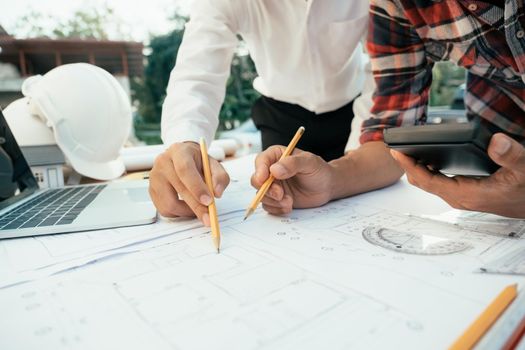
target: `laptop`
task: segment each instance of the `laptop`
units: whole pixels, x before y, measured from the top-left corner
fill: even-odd
[[[69,186],[51,189],[40,189],[36,180],[13,135],[0,109],[0,239],[26,237],[139,225],[156,222],[157,212],[149,196],[147,181],[121,181],[89,185]]]

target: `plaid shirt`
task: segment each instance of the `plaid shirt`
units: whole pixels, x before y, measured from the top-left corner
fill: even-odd
[[[524,0],[504,0],[491,2],[499,3],[501,8],[486,1],[440,0],[371,0],[368,46],[377,87],[372,108],[372,118],[363,123],[363,131],[360,139],[361,143],[383,139],[382,129],[390,127],[425,123],[434,61],[449,60],[468,70],[465,99],[468,118],[480,117],[489,122],[520,140],[525,139],[525,9]]]

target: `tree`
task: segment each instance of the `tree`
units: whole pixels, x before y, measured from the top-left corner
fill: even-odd
[[[166,89],[171,71],[174,66],[179,48],[184,34],[184,24],[187,19],[179,16],[175,16],[176,29],[169,34],[153,37],[148,47],[149,53],[144,73],[144,77],[136,79],[132,82],[133,97],[136,103],[138,114],[135,120],[136,133],[138,137],[149,143],[160,142],[160,138],[151,137],[153,128],[159,129],[162,107],[166,94]],[[255,65],[249,56],[236,53],[232,61],[231,74],[227,82],[225,100],[219,115],[219,129],[223,130],[231,127],[237,123],[250,118],[251,107],[258,95],[251,85],[256,75]],[[141,130],[146,131],[141,134]],[[148,135],[143,137],[140,135]]]
[[[466,72],[464,68],[458,66],[451,62],[437,62],[433,69],[433,79],[431,87],[429,104],[432,106],[450,106],[458,87],[465,82],[465,76]]]
[[[219,117],[220,122],[219,127],[220,130],[228,129],[235,125],[235,122],[242,122],[248,119],[251,114],[252,105],[259,96],[257,92],[253,87],[253,81],[257,75],[254,63],[249,55],[235,55],[232,61],[231,74],[227,84],[225,101],[221,109]]]
[[[184,31],[183,28],[177,28],[169,34],[153,37],[148,46],[150,53],[147,57],[147,61],[144,72],[143,78],[136,78],[132,83],[132,94],[133,98],[137,103],[137,108],[139,116],[139,123],[148,123],[159,124],[161,115],[162,105],[166,95],[166,89],[169,79],[170,73],[174,66],[178,51],[182,41]]]
[[[57,20],[51,14],[47,14],[33,10],[16,21],[16,24],[12,30],[13,34],[18,37],[27,37],[36,38],[40,37],[55,38],[75,38],[105,40],[109,39],[110,34],[121,39],[129,39],[129,37],[122,29],[122,22],[115,14],[113,9],[105,4],[99,8],[86,8],[75,11],[71,17],[63,20]]]

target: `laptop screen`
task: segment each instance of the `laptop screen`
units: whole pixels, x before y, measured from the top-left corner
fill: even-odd
[[[24,194],[29,192],[33,192],[38,188],[38,184],[31,171],[7,123],[1,110],[0,111],[0,209],[15,202],[20,194]]]

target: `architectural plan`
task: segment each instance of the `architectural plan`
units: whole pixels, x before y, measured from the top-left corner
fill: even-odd
[[[115,255],[117,248],[135,252],[134,245],[202,226],[198,219],[178,218],[173,219],[159,218],[158,222],[150,225],[137,226],[57,235],[41,236],[31,238],[0,240],[0,266],[0,288],[46,276],[104,258]],[[217,201],[219,214],[225,219],[242,211],[249,204],[249,195],[253,193],[253,188],[247,183],[232,179],[225,196]]]
[[[525,275],[525,247],[521,246],[494,260],[489,262],[480,268],[482,272],[492,273],[513,274]]]
[[[453,225],[387,211],[351,198],[331,203],[321,208],[295,211],[288,217],[273,217],[260,210],[246,222],[242,222],[242,212],[221,223],[223,243],[220,255],[214,251],[207,228],[201,227],[153,240],[146,248],[39,281],[0,290],[0,310],[11,316],[0,319],[0,348],[23,348],[82,349],[143,348],[146,342],[151,349],[318,349],[377,349],[392,348],[415,349],[446,348],[508,283],[524,284],[525,278],[477,273],[477,267],[500,256],[503,251],[524,244],[521,237],[503,237],[475,232]],[[393,247],[367,238],[369,234],[384,242],[395,242]],[[123,343],[114,343],[123,336]]]
[[[132,230],[102,231],[34,239],[15,240],[8,244],[0,243],[0,287],[0,345],[0,349],[229,349],[444,349],[452,343],[507,284],[518,283],[522,295],[525,277],[518,275],[482,273],[480,267],[488,267],[525,249],[524,220],[505,221],[484,216],[464,217],[458,222],[439,214],[451,209],[439,199],[401,181],[389,188],[330,203],[320,208],[296,210],[286,217],[270,216],[260,209],[246,221],[242,221],[245,209],[255,192],[249,185],[253,157],[225,163],[234,180],[218,204],[222,236],[221,254],[215,253],[208,229],[195,220],[164,221]]]

